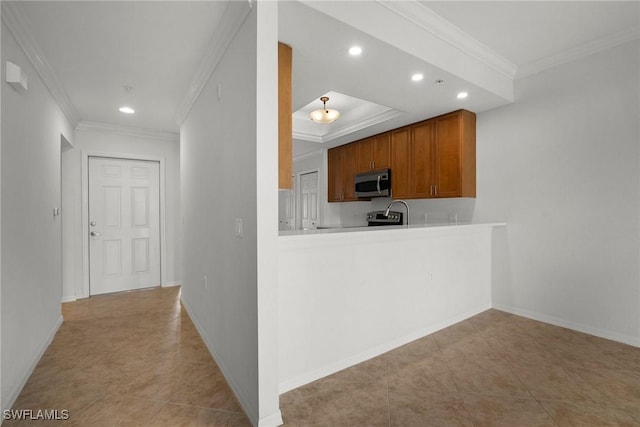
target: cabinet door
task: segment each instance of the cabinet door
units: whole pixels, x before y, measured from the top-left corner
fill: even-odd
[[[374,141],[372,137],[364,140],[362,140],[355,143],[356,147],[356,170],[358,173],[365,172],[372,170],[372,150]]]
[[[355,193],[355,174],[357,173],[356,168],[357,144],[352,143],[340,147],[342,154],[342,183],[343,201],[353,201],[357,200]]]
[[[328,149],[328,202],[339,202],[342,198],[342,153],[338,147],[333,149]]]
[[[411,196],[410,185],[410,177],[411,173],[410,169],[411,149],[408,127],[392,132],[390,137],[391,145],[391,166],[392,198],[408,198]]]
[[[293,189],[292,142],[292,48],[282,43],[278,43],[278,88],[279,152],[279,172],[278,189]]]
[[[378,135],[370,139],[372,164],[374,170],[385,169],[391,167],[390,135],[389,132],[384,134]]]
[[[437,184],[437,197],[462,197],[461,145],[462,139],[462,123],[460,115],[451,115],[435,120],[436,132],[436,147],[437,155],[435,163],[435,169],[436,173],[435,180]]]
[[[416,198],[427,198],[435,196],[435,183],[434,172],[435,160],[434,139],[433,135],[434,129],[434,125],[432,121],[427,121],[411,127],[411,146],[412,150],[411,154],[412,166],[411,197]]]

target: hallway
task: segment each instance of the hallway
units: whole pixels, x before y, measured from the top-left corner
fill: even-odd
[[[251,425],[179,301],[180,287],[171,287],[104,295],[62,305],[64,322],[15,403],[13,409],[33,409],[35,417],[37,409],[68,411],[68,421],[4,421],[3,426],[25,425],[58,426],[247,426]]]
[[[453,425],[476,426],[640,426],[640,349],[489,309],[478,315],[372,359],[281,395],[280,400],[285,426],[436,426]],[[3,426],[194,426],[247,426],[251,425],[180,303],[180,287],[102,295],[63,305],[64,322],[14,405],[15,410],[47,410],[68,411],[68,420],[50,421],[36,420],[4,421]]]

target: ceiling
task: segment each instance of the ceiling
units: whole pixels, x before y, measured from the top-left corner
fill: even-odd
[[[640,10],[638,1],[516,1],[512,2],[506,1],[489,2],[481,1],[441,1],[437,2],[420,2],[441,16],[519,67],[552,55],[556,55],[586,43],[602,39],[634,26],[637,30],[640,15]]]
[[[335,18],[324,14],[330,7],[321,8],[312,1],[304,3],[289,2],[280,5],[279,20],[279,38],[294,48],[294,111],[331,89],[401,111],[401,115],[344,136],[319,143],[301,139],[294,139],[294,155],[299,156],[322,148],[331,147],[461,108],[482,112],[513,101],[473,83],[454,72],[434,65],[411,52],[411,45],[406,49],[383,41],[402,31],[397,23],[387,20],[375,37],[346,24],[339,13]],[[453,1],[423,2],[390,2],[396,10],[407,13],[399,25],[421,22],[433,23],[443,33],[437,34],[459,50],[474,49],[480,54],[488,54],[498,63],[513,69],[512,80],[541,71],[545,68],[637,37],[640,18],[640,2],[634,2],[484,1]],[[347,52],[349,47],[356,44],[364,48],[362,55],[354,59]],[[414,72],[424,73],[425,79],[417,83],[409,79]],[[469,98],[460,101],[455,95],[461,91],[469,92]],[[465,42],[464,37],[469,37],[475,44]],[[327,125],[313,124],[318,128]]]
[[[183,99],[226,7],[226,3],[218,1],[197,1],[191,2],[173,1],[25,1],[14,3],[28,31],[67,94],[80,119],[86,121],[161,131],[178,132],[179,128],[174,118],[177,108]],[[126,103],[136,110],[135,115],[124,115],[117,109]],[[133,87],[126,93],[125,86]]]
[[[301,109],[331,91],[388,108],[394,114],[381,114],[378,121],[366,122],[364,127],[348,122],[349,113],[345,110],[331,133],[320,129],[321,143],[295,138],[294,151],[296,155],[345,143],[419,120],[461,108],[479,112],[512,102],[504,93],[482,84],[482,76],[464,72],[463,56],[490,59],[487,63],[500,64],[488,70],[508,82],[576,57],[638,37],[640,3],[635,1],[617,2],[441,1],[340,2],[280,1],[279,6],[279,39],[294,48],[294,111]],[[56,77],[81,121],[162,131],[179,132],[176,115],[219,26],[227,5],[224,1],[22,1],[13,3],[25,30]],[[403,46],[396,36],[414,25],[418,30],[414,45]],[[137,109],[136,115],[125,116],[116,110],[125,102]],[[355,43],[363,48],[363,53],[356,58],[346,52]],[[424,80],[414,83],[409,77],[416,72],[423,73]],[[469,98],[460,101],[455,95],[461,91],[469,92]],[[452,56],[430,57],[433,52],[444,52]],[[373,6],[381,15],[366,15]],[[422,37],[433,42],[422,47]],[[441,51],[435,51],[436,41],[443,46]],[[331,13],[332,7],[345,13]],[[127,93],[125,85],[134,88]]]

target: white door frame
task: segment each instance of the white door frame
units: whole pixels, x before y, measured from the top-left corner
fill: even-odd
[[[301,205],[302,203],[301,191],[302,191],[301,179],[302,175],[313,173],[317,173],[318,180],[317,181],[317,189],[318,199],[317,208],[316,214],[319,221],[320,219],[320,170],[321,169],[317,168],[312,169],[299,171],[295,173],[295,229],[302,229]]]
[[[76,289],[76,294],[78,298],[86,298],[90,296],[89,281],[89,239],[88,235],[89,225],[89,157],[98,157],[128,160],[153,161],[159,162],[160,166],[160,278],[161,286],[166,286],[166,249],[165,198],[165,158],[157,156],[108,152],[82,151],[81,175],[82,201],[82,251],[83,261],[82,266],[83,272],[82,289]]]

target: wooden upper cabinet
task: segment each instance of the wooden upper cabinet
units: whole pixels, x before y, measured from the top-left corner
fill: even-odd
[[[434,183],[436,187],[436,196],[441,198],[452,197],[476,197],[476,117],[474,113],[464,110],[460,110],[434,119],[435,131],[435,147],[436,153],[434,171]]]
[[[358,173],[365,172],[372,170],[372,138],[369,138],[356,142],[356,169]]]
[[[391,173],[392,197],[397,198],[411,198],[412,196],[410,177],[411,177],[411,154],[410,135],[409,128],[405,127],[395,131],[391,132],[390,136],[391,144]]]
[[[328,201],[332,202],[353,201],[358,200],[355,194],[355,182],[357,145],[353,143],[333,148],[328,150]]]
[[[475,114],[465,110],[460,110],[455,112],[417,123],[395,131],[391,135],[391,144],[392,198],[429,198],[476,197]]]
[[[428,198],[433,197],[435,192],[434,183],[434,162],[436,154],[434,139],[434,123],[430,120],[410,127],[410,144],[411,148],[410,169],[411,198]]]
[[[391,168],[392,197],[398,199],[467,197],[476,197],[476,117],[474,113],[464,110],[458,111],[403,127],[392,131],[329,150],[329,201],[345,201],[356,200],[354,189],[354,176],[358,173],[387,168]]]
[[[357,147],[356,156],[356,169],[358,173],[389,168],[391,163],[390,160],[391,156],[390,145],[390,133],[385,133],[356,142]]]
[[[278,97],[279,145],[279,170],[278,189],[293,189],[292,130],[292,51],[291,47],[279,42],[278,45]]]
[[[427,198],[432,197],[434,192],[433,163],[435,154],[433,132],[434,126],[432,122],[427,121],[392,132],[391,137],[391,145],[392,155],[391,160],[392,198]]]
[[[357,145],[352,143],[353,144],[348,144],[341,147],[342,155],[343,198],[343,201],[356,201],[357,199],[355,192],[355,176],[357,172],[356,169],[356,155]]]
[[[343,183],[342,172],[342,153],[339,148],[328,149],[328,202],[337,202],[342,201],[342,187]]]

